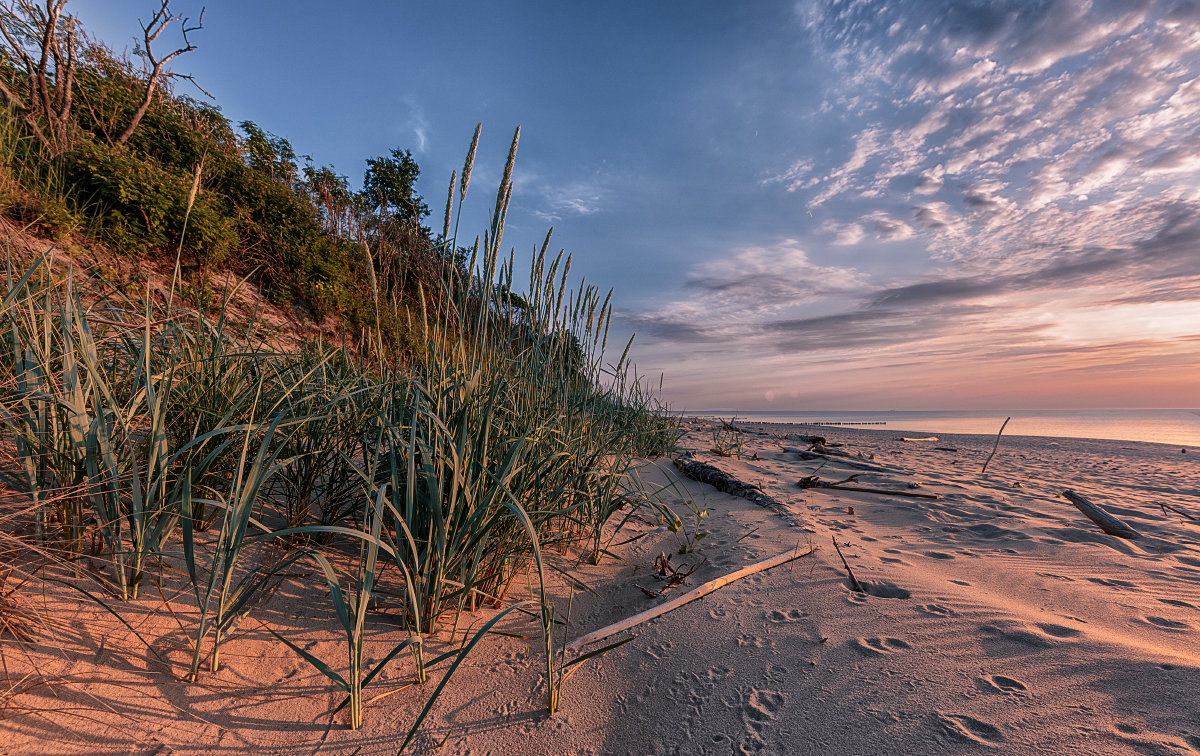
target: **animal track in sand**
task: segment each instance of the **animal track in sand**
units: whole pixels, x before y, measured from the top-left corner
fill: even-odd
[[[873,637],[871,638],[861,638],[857,639],[856,644],[860,651],[867,654],[889,654],[912,648],[908,643],[900,639],[888,637]]]
[[[976,687],[983,691],[990,692],[1011,694],[1020,696],[1029,694],[1028,688],[1025,684],[1018,680],[1001,675],[986,675],[975,679]]]
[[[1190,625],[1186,622],[1174,620],[1157,616],[1146,616],[1144,621],[1160,629],[1171,631],[1178,631],[1190,629]]]
[[[768,613],[767,617],[770,622],[775,623],[784,623],[796,621],[806,616],[805,612],[795,609],[786,612],[779,610],[774,610]]]
[[[938,717],[945,733],[955,739],[982,745],[995,745],[1005,739],[999,729],[990,724],[965,715],[953,715],[938,713]]]
[[[936,604],[926,604],[917,607],[918,611],[935,616],[946,617],[953,617],[958,615],[953,609]]]

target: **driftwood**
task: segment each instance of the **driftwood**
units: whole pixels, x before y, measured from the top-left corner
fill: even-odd
[[[1009,421],[1011,420],[1011,416],[1005,420],[997,434],[992,452],[990,453],[981,470],[981,474],[985,473],[987,467],[998,448],[999,441],[1002,434]]]
[[[925,437],[899,437],[898,440],[905,442],[935,442],[939,440],[939,438],[935,436],[929,436]]]
[[[941,499],[940,495],[914,492],[910,491],[899,491],[866,487],[843,485],[842,482],[832,483],[822,482],[814,476],[809,476],[797,482],[797,486],[807,489],[812,488],[820,488],[826,490],[832,490],[858,492],[934,500]]]
[[[1071,490],[1065,490],[1061,494],[1072,502],[1079,510],[1106,533],[1113,536],[1129,539],[1137,539],[1141,535],[1127,524],[1113,516],[1097,505]]]
[[[791,525],[797,526],[801,524],[795,515],[789,511],[785,504],[765,493],[758,487],[739,480],[712,465],[691,459],[687,454],[674,460],[674,464],[684,476],[712,486],[719,491],[746,499],[774,512]]]
[[[811,546],[805,551],[792,550],[758,563],[747,566],[726,575],[707,582],[687,593],[626,619],[582,636],[564,646],[567,651],[575,652],[587,645],[604,639],[634,627],[702,597],[726,585],[746,577],[811,554],[815,551],[815,547]]]
[[[836,550],[845,568],[850,579],[853,590],[857,592],[864,593],[866,592],[861,584],[856,578],[838,545],[835,536],[832,539]]]
[[[1158,504],[1164,511],[1169,510],[1174,512],[1193,521],[1197,521],[1196,517],[1188,513],[1173,506],[1162,503]]]

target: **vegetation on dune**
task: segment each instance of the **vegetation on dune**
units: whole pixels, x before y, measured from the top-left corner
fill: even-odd
[[[194,49],[191,39],[201,28],[171,14],[166,2],[146,27],[136,60],[123,59],[84,35],[65,11],[65,0],[50,0],[45,8],[20,0],[0,6],[0,145],[4,166],[0,192],[0,212],[51,237],[80,232],[122,255],[172,259],[179,248],[184,277],[198,280],[217,268],[251,276],[274,303],[295,306],[317,319],[336,316],[356,335],[378,325],[389,346],[408,347],[417,290],[438,293],[440,258],[450,257],[462,270],[466,255],[423,225],[430,211],[414,186],[421,171],[409,152],[401,149],[367,160],[362,191],[353,190],[347,177],[298,154],[289,141],[247,121],[234,125],[213,105],[173,91],[179,77],[163,67],[167,60]],[[175,30],[183,31],[181,46],[170,54],[154,53]],[[374,274],[381,305],[376,313],[369,282]]]
[[[450,654],[428,659],[422,639],[485,604],[511,611],[526,604],[508,599],[515,579],[532,573],[544,585],[547,546],[578,548],[579,557],[599,561],[630,508],[648,503],[627,484],[636,457],[666,453],[679,437],[679,428],[627,362],[628,346],[614,363],[605,359],[612,301],[590,285],[569,286],[570,257],[550,254],[548,233],[531,266],[528,288],[519,295],[512,255],[501,254],[519,132],[514,136],[489,226],[469,251],[458,246],[458,219],[481,133],[477,128],[461,173],[452,176],[440,236],[421,225],[430,212],[413,187],[420,168],[402,149],[369,161],[361,193],[330,167],[301,166],[289,142],[250,123],[240,123],[241,137],[216,108],[173,93],[150,46],[173,21],[166,3],[146,30],[145,73],[84,38],[56,0],[42,8],[22,1],[0,8],[6,42],[0,68],[7,110],[0,110],[0,201],[5,212],[51,236],[79,232],[127,254],[174,263],[175,276],[168,296],[130,295],[53,266],[50,255],[21,268],[9,262],[0,311],[0,478],[29,505],[2,521],[6,560],[37,551],[71,563],[106,561],[98,591],[67,581],[116,615],[150,585],[178,578],[190,586],[195,622],[178,622],[192,649],[186,670],[163,660],[173,673],[191,680],[219,666],[221,648],[286,575],[301,575],[326,592],[346,638],[346,660],[322,659],[279,636],[345,692],[352,727],[362,724],[363,689],[405,650],[419,683],[433,666],[449,665],[429,704],[496,617]],[[272,298],[342,318],[357,335],[355,348],[313,340],[292,351],[280,350],[253,324],[234,324],[223,302],[185,301],[175,293],[182,279],[224,269],[251,275]],[[399,610],[408,632],[388,653],[368,659],[363,632],[380,595]],[[531,607],[544,627],[549,709],[573,667],[553,654],[554,610],[541,590],[533,590]],[[52,46],[45,69],[21,63],[40,44]]]

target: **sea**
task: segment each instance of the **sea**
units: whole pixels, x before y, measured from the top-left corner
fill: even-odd
[[[1200,447],[1200,409],[1117,409],[1113,410],[1024,410],[1002,411],[961,410],[921,411],[906,410],[874,411],[782,411],[772,410],[750,411],[712,410],[683,413],[689,416],[717,417],[728,420],[734,417],[745,421],[794,423],[816,426],[848,427],[927,434],[997,434],[1006,418],[1011,418],[1004,429],[1004,435],[1121,440],[1168,444],[1183,447]]]

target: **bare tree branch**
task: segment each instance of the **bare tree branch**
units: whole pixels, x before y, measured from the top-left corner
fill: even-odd
[[[44,9],[29,0],[0,3],[0,33],[3,37],[2,50],[24,66],[26,78],[24,97],[19,94],[20,82],[8,83],[0,82],[0,96],[19,113],[41,145],[55,155],[69,148],[71,136],[70,110],[75,77],[76,22],[74,18],[62,14],[67,0],[45,0]],[[36,63],[30,50],[34,45],[38,56]]]
[[[188,27],[189,18],[170,15],[169,0],[161,0],[161,6],[148,23],[142,25],[144,45],[143,53],[150,65],[145,84],[143,98],[125,130],[116,140],[115,145],[124,145],[132,135],[151,104],[161,78],[186,78],[193,81],[190,76],[182,76],[164,70],[165,66],[176,57],[196,49],[187,37],[190,32],[202,29],[204,9],[202,7],[197,26]],[[177,21],[181,22],[181,30],[184,45],[160,59],[155,58],[151,45],[171,23]]]

